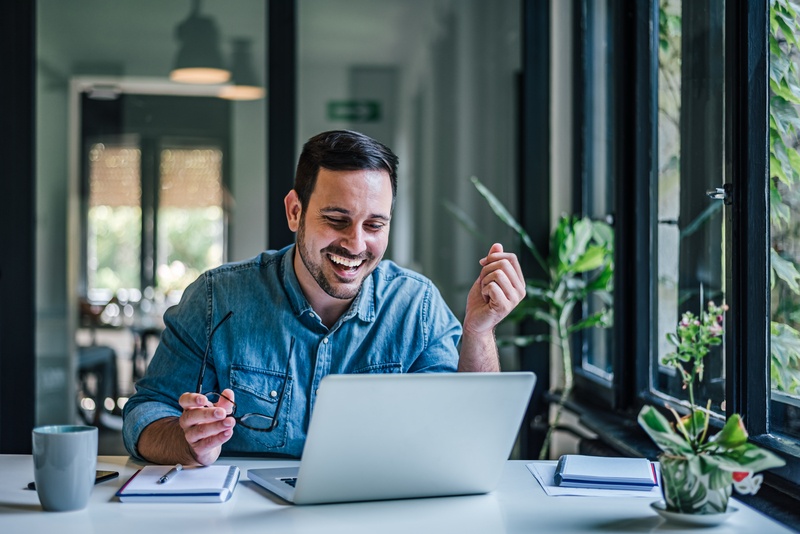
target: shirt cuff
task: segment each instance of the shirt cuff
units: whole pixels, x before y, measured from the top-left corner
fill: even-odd
[[[147,426],[156,421],[168,417],[180,417],[181,411],[159,402],[145,402],[137,406],[125,415],[123,426],[123,438],[124,444],[128,452],[135,458],[141,460],[146,461],[138,452],[137,445],[142,432]]]

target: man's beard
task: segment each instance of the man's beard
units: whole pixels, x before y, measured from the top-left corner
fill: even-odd
[[[305,243],[305,219],[302,215],[300,222],[296,238],[297,250],[305,267],[323,291],[331,297],[344,300],[351,300],[357,296],[361,288],[364,279],[369,273],[363,274],[360,282],[356,288],[342,283],[336,287],[327,279],[321,265],[312,261],[312,251],[306,248]],[[354,258],[347,251],[338,247],[327,247],[320,252],[322,257],[321,261],[326,261],[325,258],[328,252],[347,258]],[[361,268],[366,268],[365,264],[371,263],[374,259],[374,255],[367,251],[360,257],[365,260]]]

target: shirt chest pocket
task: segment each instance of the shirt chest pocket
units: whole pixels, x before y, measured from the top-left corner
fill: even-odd
[[[282,372],[277,372],[248,366],[232,365],[230,373],[230,382],[235,395],[236,409],[236,417],[241,419],[235,430],[238,434],[257,449],[273,449],[285,446],[287,439],[289,418],[291,413],[292,397],[292,379]],[[270,426],[272,430],[264,430]],[[262,429],[248,428],[250,426]]]
[[[382,362],[384,363],[365,364],[356,368],[351,372],[354,374],[387,374],[402,373],[402,364],[398,362]]]

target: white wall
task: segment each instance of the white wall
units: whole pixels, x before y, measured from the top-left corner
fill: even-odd
[[[520,66],[520,6],[518,1],[489,2],[484,0],[464,0],[449,4],[450,10],[440,9],[426,41],[413,51],[400,92],[401,115],[398,138],[403,140],[397,152],[407,163],[403,174],[406,194],[419,200],[410,210],[414,218],[402,222],[410,227],[403,235],[414,235],[411,226],[421,223],[426,240],[414,244],[411,261],[437,282],[456,313],[462,315],[466,293],[479,272],[477,260],[485,255],[492,241],[501,241],[510,246],[512,234],[490,211],[469,180],[470,176],[477,176],[514,212],[517,175],[516,138],[516,79]],[[472,215],[483,230],[486,239],[477,239],[464,230],[442,206],[445,198]],[[423,110],[417,117],[413,112],[416,105]],[[423,140],[413,139],[415,135],[423,135]]]

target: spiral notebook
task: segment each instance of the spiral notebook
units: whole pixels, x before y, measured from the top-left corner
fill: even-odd
[[[240,472],[238,466],[216,465],[201,467],[185,467],[166,483],[159,483],[159,479],[174,467],[170,465],[148,465],[137,471],[120,489],[116,494],[121,502],[160,502],[171,503],[186,502],[190,503],[205,502],[224,502],[230,499],[239,480]]]

